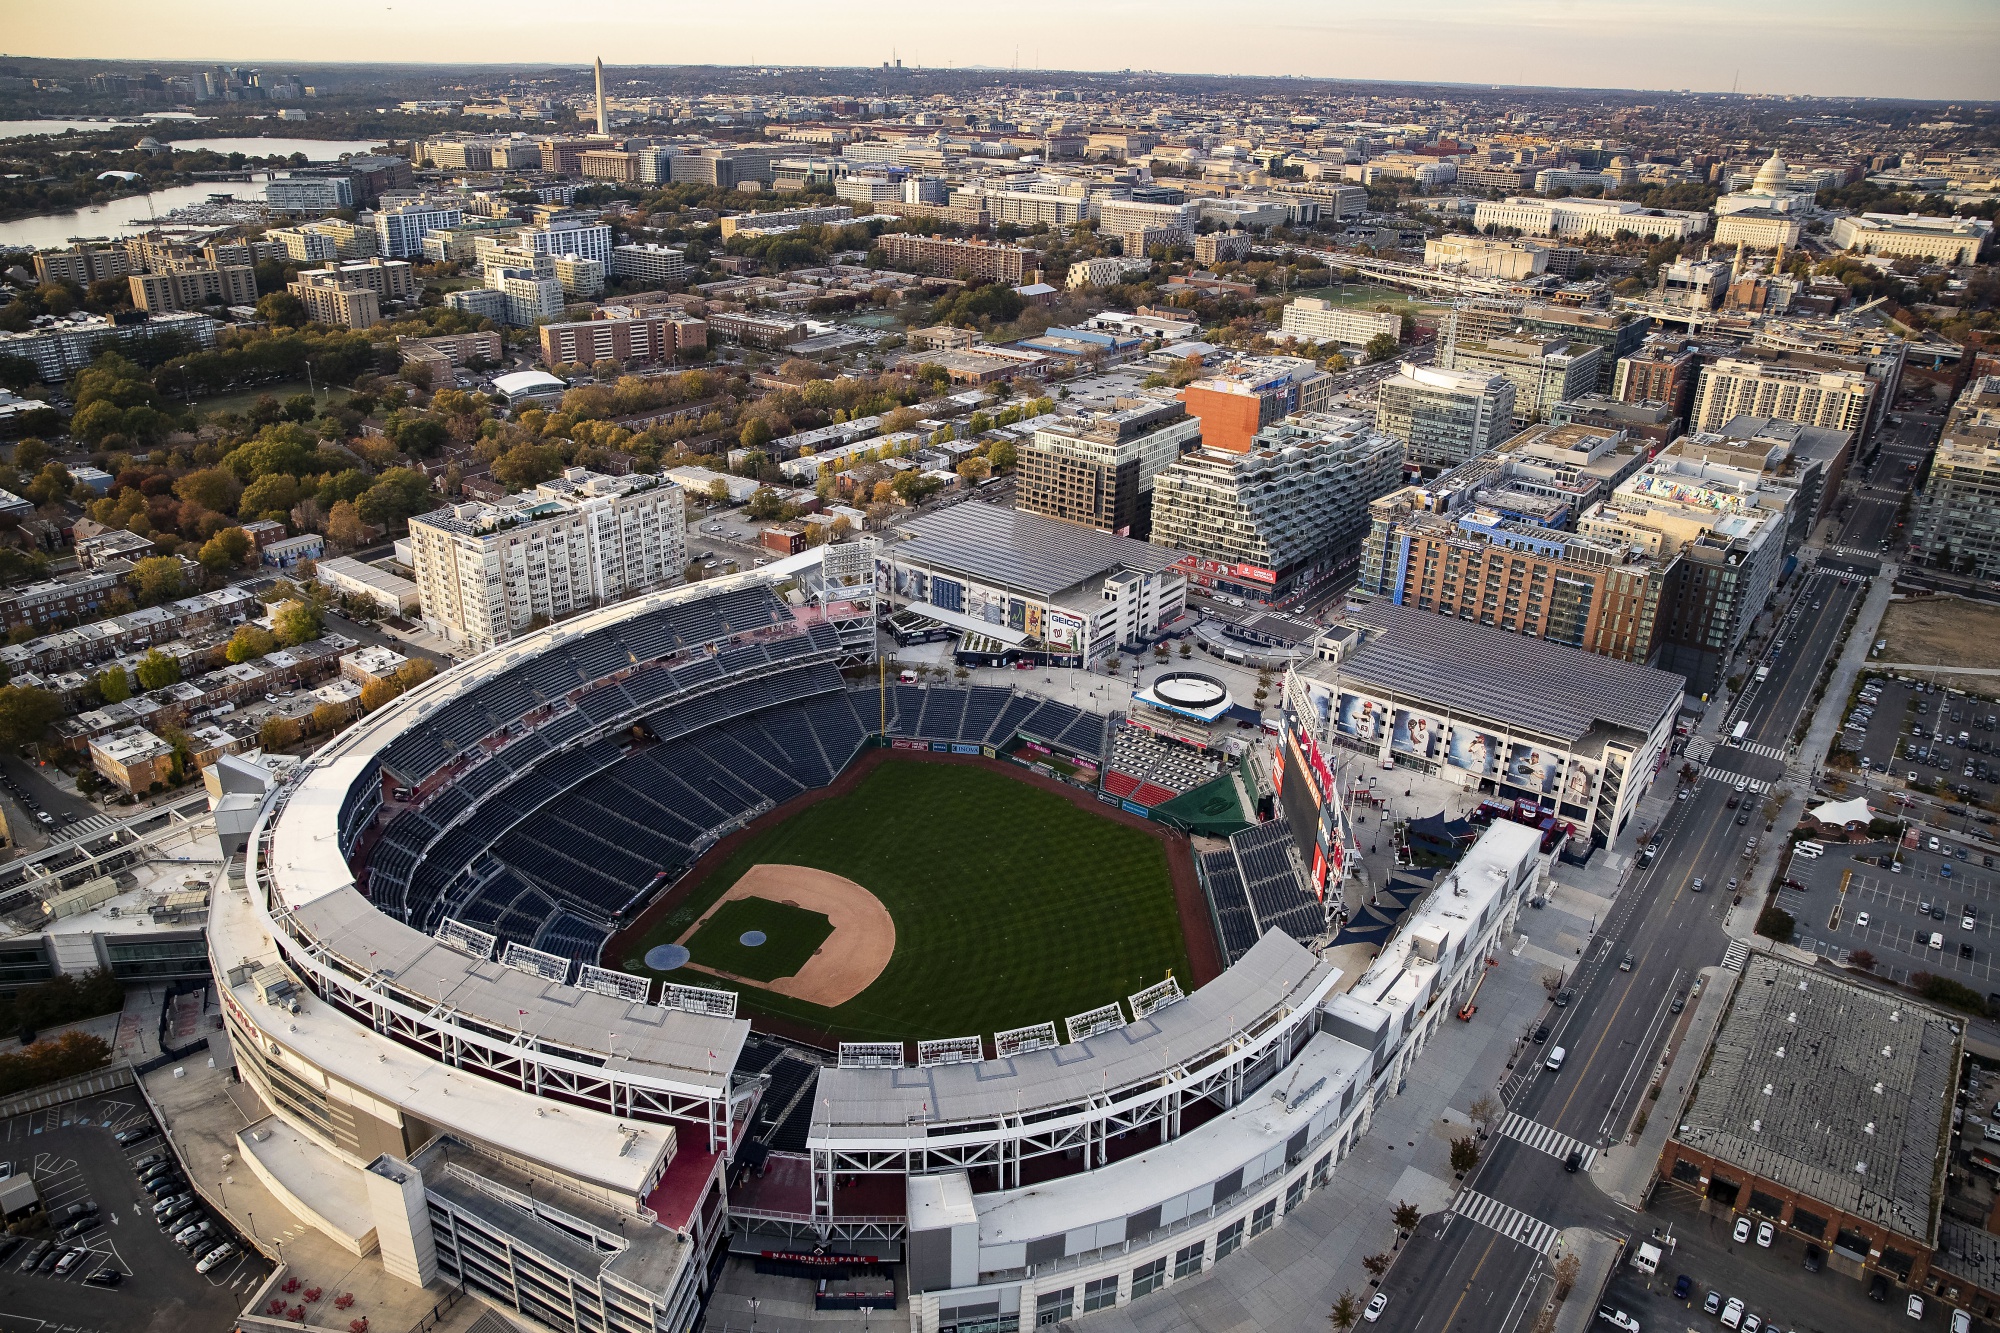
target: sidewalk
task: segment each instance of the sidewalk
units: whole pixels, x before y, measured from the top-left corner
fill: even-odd
[[[1636,1141],[1613,1144],[1599,1156],[1590,1173],[1592,1181],[1611,1199],[1636,1211],[1643,1207],[1667,1139],[1672,1133],[1701,1064],[1700,1058],[1721,1018],[1737,975],[1718,966],[1701,969],[1702,994],[1678,1041],[1669,1040],[1671,1060],[1660,1097],[1649,1104],[1647,1125]]]
[[[1582,1228],[1569,1228],[1562,1233],[1560,1243],[1564,1252],[1576,1256],[1579,1261],[1579,1272],[1573,1289],[1558,1311],[1553,1333],[1580,1333],[1593,1327],[1599,1297],[1609,1280],[1619,1252],[1620,1241]]]

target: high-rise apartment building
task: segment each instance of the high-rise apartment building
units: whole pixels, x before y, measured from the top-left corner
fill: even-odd
[[[253,305],[257,299],[254,269],[246,266],[177,266],[171,271],[129,274],[128,279],[132,303],[138,309],[153,313],[192,310],[214,305]]]
[[[1877,384],[1864,371],[1828,368],[1821,359],[1798,354],[1746,348],[1736,355],[1719,358],[1701,369],[1689,424],[1690,430],[1715,430],[1736,416],[1770,417],[1850,432],[1858,439],[1866,438],[1873,412]]]
[[[1988,375],[1973,380],[1954,405],[1938,443],[1912,525],[1911,553],[1934,567],[1987,580],[2000,579],[2000,376]]]
[[[1426,508],[1419,488],[1410,487],[1374,501],[1360,586],[1395,603],[1497,627],[1636,663],[1650,662],[1656,646],[1658,606],[1675,557],[1661,561],[1617,540],[1555,530],[1476,504],[1444,514]]]
[[[487,277],[503,295],[506,303],[506,323],[519,327],[531,327],[538,321],[560,315],[565,307],[563,291],[558,279],[529,268],[500,268]]]
[[[1495,448],[1511,433],[1516,391],[1513,381],[1497,373],[1467,369],[1443,369],[1403,362],[1396,375],[1384,379],[1379,387],[1376,426],[1403,444],[1406,463],[1430,471],[1450,469]]]
[[[995,223],[1010,223],[1027,227],[1043,223],[1054,229],[1071,227],[1087,216],[1089,205],[1085,198],[1023,191],[953,190],[948,199],[953,208],[984,209]]]
[[[1022,284],[1028,272],[1040,266],[1041,252],[1026,247],[975,240],[960,240],[903,233],[887,233],[875,239],[886,263],[941,276],[968,275],[976,281]]]
[[[657,288],[664,288],[685,283],[692,271],[685,258],[684,250],[652,243],[632,243],[613,247],[610,268],[613,276],[622,281],[638,283]]]
[[[543,362],[551,366],[569,363],[588,365],[607,359],[629,364],[671,362],[683,353],[707,345],[707,329],[704,321],[674,310],[651,307],[642,310],[623,306],[605,306],[596,311],[592,319],[543,325],[539,330]]]
[[[1653,334],[1637,349],[1617,359],[1609,397],[1627,404],[1654,402],[1666,404],[1678,420],[1684,423],[1691,408],[1702,362],[1701,352],[1692,339],[1670,334]]]
[[[854,210],[849,204],[839,204],[733,214],[723,217],[719,223],[725,240],[742,231],[754,231],[840,224],[854,220]]]
[[[1283,308],[1281,330],[1284,335],[1313,342],[1364,346],[1376,336],[1385,334],[1400,341],[1402,330],[1402,317],[1394,312],[1380,312],[1339,305],[1322,298],[1299,297]]]
[[[34,268],[38,281],[72,283],[83,288],[96,281],[126,277],[132,272],[126,250],[117,246],[93,247],[78,242],[65,249],[37,251],[34,258]]]
[[[1579,346],[1560,336],[1520,334],[1477,340],[1458,339],[1439,360],[1445,368],[1502,375],[1514,385],[1513,421],[1523,424],[1544,419],[1555,404],[1595,390],[1604,356],[1602,348]]]
[[[379,292],[360,281],[345,279],[335,270],[310,270],[301,273],[286,289],[300,302],[312,322],[339,327],[360,329],[371,327],[381,320]]]
[[[1191,243],[1200,220],[1200,205],[1193,203],[1162,203],[1107,199],[1096,205],[1100,234],[1120,236],[1128,256],[1142,256],[1150,244],[1183,245]]]
[[[681,582],[685,565],[684,493],[673,482],[648,474],[611,477],[572,467],[559,479],[495,504],[462,503],[411,519],[410,529],[426,627],[452,644],[478,651],[506,642],[532,626]]]
[[[1228,364],[1214,374],[1185,386],[1181,393],[1188,412],[1201,421],[1202,443],[1208,448],[1240,453],[1255,448],[1255,437],[1261,429],[1294,414],[1320,412],[1333,400],[1335,380],[1309,359],[1273,356],[1246,359]]]
[[[612,245],[612,230],[610,226],[590,219],[570,216],[555,216],[542,225],[522,229],[517,243],[535,252],[552,256],[573,255],[608,265],[611,259]]]
[[[377,253],[383,256],[405,259],[423,255],[423,236],[428,230],[457,227],[463,219],[463,212],[457,204],[418,202],[385,207],[376,212]]]
[[[1786,556],[1795,491],[1767,484],[1759,471],[1669,453],[1653,460],[1579,521],[1579,532],[1644,553],[1662,564],[1673,561],[1674,572],[1659,600],[1655,665],[1687,677],[1690,692],[1712,695],[1723,686],[1725,667],[1776,589]]]
[[[1120,400],[1116,411],[1065,415],[1041,429],[1018,451],[1016,503],[1020,509],[1144,540],[1150,529],[1153,486],[1157,475],[1200,441],[1201,424],[1177,401]]]
[[[1367,527],[1367,504],[1401,483],[1401,446],[1361,416],[1312,412],[1260,430],[1247,451],[1205,446],[1181,457],[1155,478],[1151,542],[1185,552],[1181,565],[1195,585],[1260,603],[1284,599],[1353,565]]]

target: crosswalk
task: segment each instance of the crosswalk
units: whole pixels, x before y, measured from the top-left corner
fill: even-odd
[[[1491,1197],[1472,1190],[1464,1190],[1452,1206],[1453,1212],[1527,1246],[1546,1256],[1559,1234],[1558,1229]]]
[[[1740,973],[1747,960],[1750,950],[1748,943],[1741,939],[1732,939],[1721,965],[1725,970]]]
[[[1566,1160],[1571,1152],[1581,1153],[1580,1169],[1588,1171],[1596,1156],[1596,1149],[1551,1127],[1514,1113],[1509,1113],[1499,1128],[1502,1134],[1559,1160]]]
[[[1786,759],[1786,749],[1782,746],[1745,740],[1728,742],[1730,747],[1771,759],[1782,760]]]
[[[1873,581],[1871,576],[1850,571],[1822,567],[1816,571],[1816,577],[1836,579],[1865,585]],[[1881,552],[1854,551],[1848,548],[1835,548],[1846,554],[1877,560],[1881,559]]]
[[[1744,784],[1747,792],[1759,794],[1767,792],[1772,784],[1767,780],[1748,777],[1721,766],[1719,758],[1704,768],[1703,777],[1732,786],[1739,782]]]
[[[94,815],[79,821],[68,828],[67,835],[73,837],[86,835],[115,827],[119,821],[105,815]]]

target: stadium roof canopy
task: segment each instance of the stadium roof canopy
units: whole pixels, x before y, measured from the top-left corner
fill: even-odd
[[[1347,611],[1347,619],[1367,631],[1362,645],[1342,656],[1338,669],[1342,681],[1359,688],[1399,695],[1474,717],[1485,718],[1525,731],[1577,741],[1601,724],[1647,734],[1679,709],[1686,683],[1681,676],[1489,626],[1379,601]],[[1322,663],[1314,674],[1330,678],[1331,668]]]
[[[972,501],[915,519],[901,528],[910,537],[888,551],[898,562],[920,561],[999,585],[1051,598],[1092,578],[1123,568],[1155,573],[1171,567],[1182,556],[1173,550],[1038,515]]]

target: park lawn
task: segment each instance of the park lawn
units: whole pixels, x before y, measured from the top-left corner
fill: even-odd
[[[1173,975],[1189,977],[1188,959],[1164,849],[1155,837],[1077,807],[1059,795],[983,767],[891,761],[875,769],[852,791],[819,803],[748,842],[642,941],[625,969],[685,982],[689,973],[649,973],[639,960],[654,945],[673,941],[752,866],[764,863],[806,865],[844,876],[871,890],[892,914],[898,932],[893,957],[876,983],[844,1005],[826,1009],[754,987],[737,986],[745,1010],[790,1019],[851,1040],[904,1040],[971,1035],[1053,1020],[1108,1004]]]
[[[722,904],[689,941],[691,962],[754,980],[768,981],[795,976],[833,931],[826,915],[764,898],[745,898]],[[742,934],[759,930],[767,936],[765,943],[753,946],[741,942]]]
[[[283,404],[288,398],[308,392],[308,381],[302,377],[295,380],[278,381],[244,390],[195,400],[193,407],[197,413],[225,412],[247,412],[261,398],[268,396]],[[347,388],[316,383],[317,399],[322,406],[344,400],[352,391]]]

